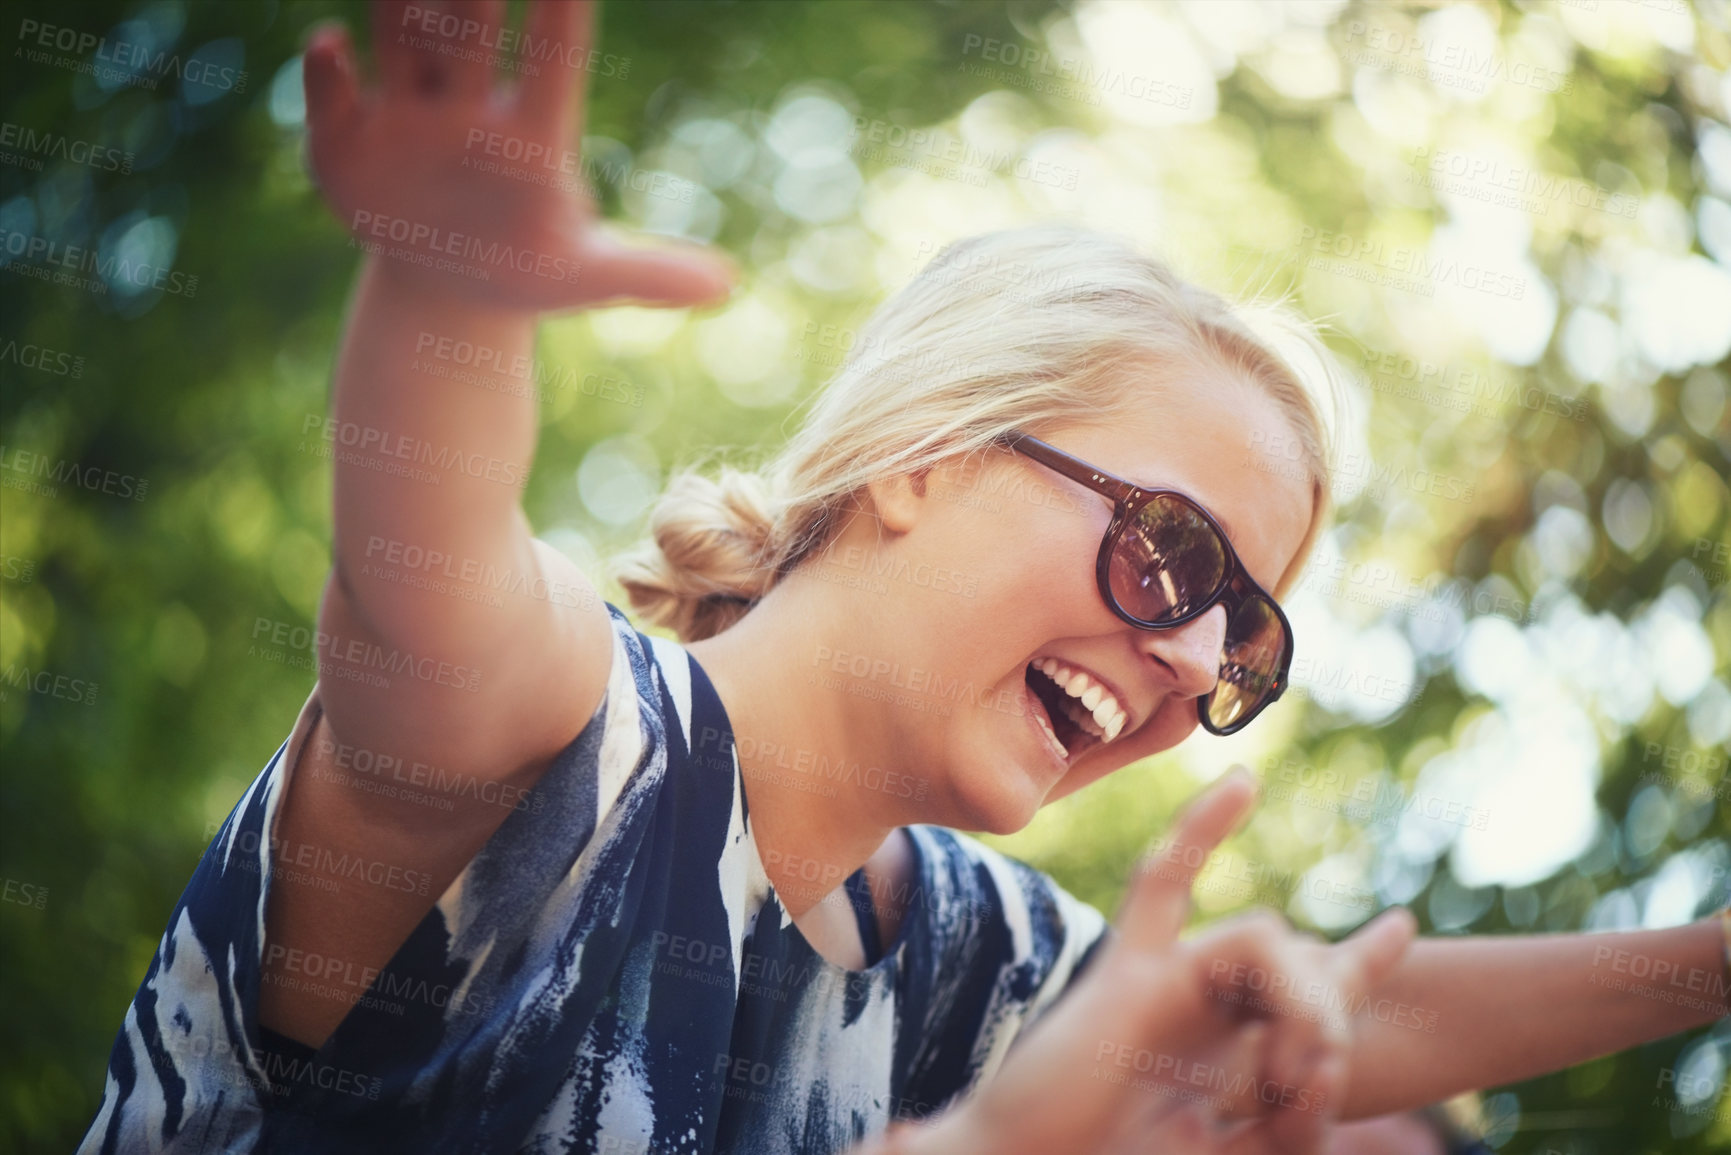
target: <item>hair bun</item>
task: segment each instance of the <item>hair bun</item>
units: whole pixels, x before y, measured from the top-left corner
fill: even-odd
[[[777,574],[769,555],[776,524],[775,503],[768,485],[760,475],[725,466],[714,478],[690,470],[675,476],[658,502],[650,520],[648,543],[622,558],[616,575],[633,608],[647,621],[673,630],[684,642],[710,637],[732,624],[774,585]]]

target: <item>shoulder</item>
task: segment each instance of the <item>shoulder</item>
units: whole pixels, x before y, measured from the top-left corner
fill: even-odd
[[[485,894],[504,900],[507,889],[523,889],[533,871],[525,869],[526,859],[544,864],[538,881],[554,885],[592,844],[603,843],[615,869],[633,860],[642,849],[648,818],[666,795],[669,778],[679,779],[687,757],[676,736],[687,728],[680,711],[690,698],[690,657],[676,644],[641,633],[622,610],[607,603],[613,655],[605,692],[594,714],[529,790],[528,804],[502,824],[464,872],[463,897]],[[536,902],[548,896],[537,891]]]

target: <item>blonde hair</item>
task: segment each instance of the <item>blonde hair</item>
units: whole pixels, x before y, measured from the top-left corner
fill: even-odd
[[[673,479],[651,513],[649,541],[622,558],[616,576],[638,614],[689,643],[724,631],[825,541],[869,480],[927,470],[961,456],[984,452],[1012,428],[1036,433],[1085,414],[1106,422],[1146,403],[1146,394],[1128,382],[1147,383],[1149,366],[1171,370],[1224,368],[1272,397],[1296,434],[1289,464],[1311,483],[1314,512],[1298,555],[1273,592],[1288,589],[1329,516],[1330,418],[1341,406],[1343,371],[1308,323],[1277,304],[1232,305],[1216,294],[1193,285],[1120,238],[1074,225],[1047,223],[977,235],[949,245],[873,313],[837,374],[817,396],[800,428],[759,473],[724,466],[713,478],[690,468]]]

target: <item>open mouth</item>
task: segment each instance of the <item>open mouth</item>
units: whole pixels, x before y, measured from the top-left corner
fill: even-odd
[[[1109,743],[1118,737],[1127,721],[1127,713],[1115,697],[1099,681],[1050,657],[1031,661],[1025,672],[1025,682],[1043,709],[1044,717],[1035,716],[1063,749],[1070,760],[1093,747]]]

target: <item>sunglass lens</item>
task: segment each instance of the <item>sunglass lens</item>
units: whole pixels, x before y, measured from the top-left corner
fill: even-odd
[[[1252,596],[1241,605],[1228,623],[1219,678],[1208,702],[1209,721],[1223,732],[1243,723],[1275,695],[1276,686],[1284,672],[1281,668],[1286,649],[1286,630],[1273,605],[1261,596]]]
[[[1158,496],[1141,507],[1120,534],[1109,562],[1109,581],[1114,596],[1125,611],[1144,622],[1156,623],[1180,618],[1204,602],[1218,590],[1226,565],[1225,547],[1218,533],[1189,504]]]

